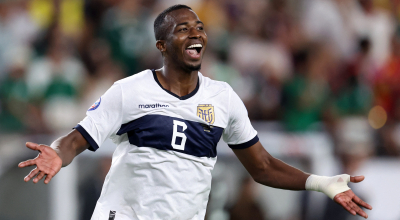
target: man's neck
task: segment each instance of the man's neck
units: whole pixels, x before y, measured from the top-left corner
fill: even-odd
[[[180,68],[172,68],[166,65],[163,68],[156,70],[156,74],[159,81],[163,88],[181,97],[187,95],[193,91],[194,91],[197,85],[198,79],[198,71],[194,71],[188,72]]]

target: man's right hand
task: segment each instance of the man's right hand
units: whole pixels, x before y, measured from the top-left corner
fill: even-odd
[[[60,170],[62,166],[62,161],[55,150],[50,147],[46,145],[41,145],[31,142],[27,142],[25,146],[31,149],[39,151],[39,155],[35,158],[19,163],[18,167],[22,168],[24,167],[36,165],[36,166],[24,179],[25,182],[27,182],[36,176],[33,180],[34,184],[35,183],[39,182],[45,175],[46,177],[43,183],[48,184],[51,180]]]

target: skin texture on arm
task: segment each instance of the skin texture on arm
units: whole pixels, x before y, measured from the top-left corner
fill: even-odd
[[[258,142],[251,147],[244,149],[239,149],[233,150],[238,158],[256,182],[271,187],[290,190],[305,190],[305,184],[307,179],[310,175],[279,160],[271,156],[263,147],[260,142]],[[373,208],[354,194],[352,190],[348,190],[338,194],[332,199],[353,215],[359,215],[365,218],[369,217],[359,206],[369,209]],[[358,176],[354,177],[350,177],[350,182],[356,183],[364,180],[364,176]]]
[[[30,166],[37,165],[23,180],[27,182],[31,179],[36,176],[33,180],[34,184],[35,183],[39,182],[42,178],[46,176],[44,183],[48,184],[51,181],[52,177],[56,175],[62,167],[66,166],[72,162],[73,158],[82,152],[89,147],[89,145],[82,135],[75,129],[68,134],[59,138],[53,142],[50,146],[27,142],[26,145],[30,149],[39,151],[39,155],[35,158],[22,162],[18,165],[20,168]]]
[[[81,133],[76,130],[74,130],[65,136],[59,138],[50,145],[50,147],[56,151],[58,155],[62,160],[63,161],[62,166],[64,167],[71,163],[74,158],[74,157],[78,155],[89,147],[89,145],[85,138],[81,135]]]
[[[241,162],[256,182],[268,186],[276,188],[292,190],[305,190],[305,183],[307,179],[310,174],[304,173],[304,172],[285,163],[271,156],[263,147],[260,142],[258,142],[251,147],[244,149],[239,149],[233,150],[236,155]]]

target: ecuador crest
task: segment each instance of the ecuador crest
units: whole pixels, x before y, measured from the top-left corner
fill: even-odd
[[[210,124],[213,124],[215,120],[215,118],[214,107],[210,104],[199,104],[197,108],[197,116],[204,120],[205,121]]]

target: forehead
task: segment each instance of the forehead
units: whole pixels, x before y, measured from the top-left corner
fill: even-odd
[[[172,26],[173,27],[181,23],[193,21],[200,21],[200,20],[196,13],[193,11],[189,9],[183,8],[184,9],[179,9],[171,12],[167,14],[167,15],[165,18],[167,24]]]

